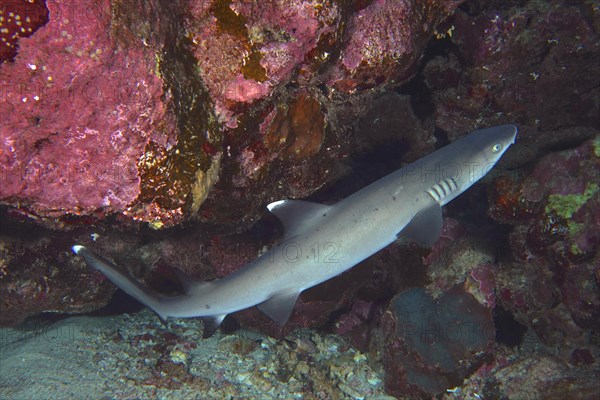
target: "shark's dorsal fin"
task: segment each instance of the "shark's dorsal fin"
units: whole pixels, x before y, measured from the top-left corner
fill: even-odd
[[[414,241],[422,247],[430,247],[437,242],[441,234],[443,225],[441,207],[436,203],[435,203],[419,212],[400,233],[401,236],[404,236]]]
[[[300,292],[296,291],[289,291],[277,294],[268,300],[258,305],[258,309],[280,325],[283,326],[289,318]]]
[[[316,219],[326,217],[332,206],[330,206],[317,203],[299,200],[280,200],[267,205],[268,210],[280,219],[284,228],[284,238],[289,238],[303,232],[307,227],[312,226]]]
[[[173,269],[173,270],[183,288],[185,293],[189,295],[197,294],[201,293],[211,289],[218,280],[217,279],[210,281],[199,281],[194,278],[190,276],[186,273],[176,268]]]

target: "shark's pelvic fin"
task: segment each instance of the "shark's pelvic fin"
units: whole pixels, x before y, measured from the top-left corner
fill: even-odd
[[[331,206],[324,205],[317,203],[299,200],[280,200],[267,205],[268,210],[279,218],[283,225],[284,229],[284,239],[298,235],[313,225],[316,219],[325,217],[331,209]]]
[[[441,234],[443,226],[442,213],[441,207],[436,203],[435,203],[419,212],[415,216],[401,232],[400,234],[414,241],[419,245],[423,247],[430,247],[437,242]]]
[[[301,291],[290,291],[277,294],[268,300],[258,305],[258,309],[280,325],[282,326],[286,323],[290,316],[299,295]]]

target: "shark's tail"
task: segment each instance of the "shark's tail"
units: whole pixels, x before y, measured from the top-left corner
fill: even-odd
[[[97,255],[83,246],[77,245],[71,247],[74,253],[83,257],[88,265],[88,266],[100,271],[111,281],[122,290],[142,303],[156,312],[163,321],[169,316],[161,310],[161,295],[157,294],[144,287],[127,275],[122,273],[111,263]]]

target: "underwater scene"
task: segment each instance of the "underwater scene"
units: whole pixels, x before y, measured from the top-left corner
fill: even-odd
[[[383,400],[404,399],[475,400],[600,399],[600,1],[589,0],[0,0],[0,399],[350,399]]]

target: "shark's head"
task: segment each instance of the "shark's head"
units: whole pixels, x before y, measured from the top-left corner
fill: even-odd
[[[472,158],[470,161],[484,166],[488,166],[488,170],[483,173],[485,174],[498,161],[511,144],[515,142],[517,131],[516,125],[502,125],[494,127],[477,130],[470,133],[466,138],[465,143],[470,149],[466,149],[465,154],[469,154]]]
[[[453,176],[455,183],[458,189],[453,196],[450,196],[442,202],[445,204],[467,189],[489,172],[515,140],[518,128],[514,125],[503,125],[477,130],[470,133],[462,139],[455,142],[448,146],[444,156],[448,161],[447,167],[448,175]]]

